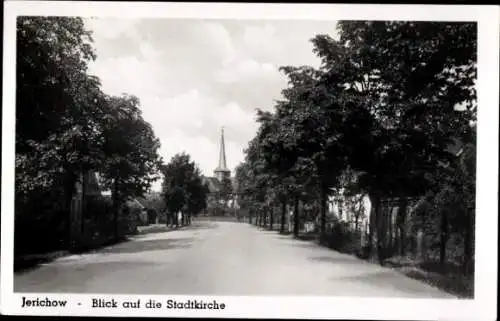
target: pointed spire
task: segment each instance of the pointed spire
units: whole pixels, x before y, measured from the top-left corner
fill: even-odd
[[[220,150],[218,168],[218,170],[221,170],[226,171],[227,169],[226,156],[225,151],[224,132],[224,126],[223,128],[222,126],[221,131]]]
[[[231,173],[231,171],[227,168],[226,157],[225,149],[224,134],[224,128],[222,127],[221,131],[220,150],[218,167],[214,170],[215,177],[220,181],[221,181],[225,178],[229,178]]]

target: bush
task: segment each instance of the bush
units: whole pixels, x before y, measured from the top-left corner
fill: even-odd
[[[331,231],[327,232],[321,242],[331,248],[343,253],[357,253],[362,252],[361,245],[361,233],[353,231],[349,228],[349,224],[345,222],[340,222],[333,224]]]
[[[37,212],[35,202],[31,202],[22,207],[16,208],[14,236],[14,250],[15,256],[29,254],[37,254],[46,252],[62,250],[67,247],[67,223],[69,216],[69,212],[61,209],[51,208],[49,204],[45,204],[41,202]]]

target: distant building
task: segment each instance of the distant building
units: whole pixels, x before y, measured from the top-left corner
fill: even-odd
[[[220,146],[218,166],[214,169],[214,176],[210,177],[204,176],[202,178],[202,182],[208,187],[209,193],[207,200],[208,205],[207,212],[213,214],[215,209],[218,207],[220,192],[222,191],[223,185],[222,184],[224,179],[228,179],[231,183],[231,187],[232,191],[236,191],[236,179],[233,177],[231,177],[231,171],[227,166],[224,135],[224,130],[222,127],[221,131]],[[238,208],[235,195],[233,192],[227,205],[231,208]]]

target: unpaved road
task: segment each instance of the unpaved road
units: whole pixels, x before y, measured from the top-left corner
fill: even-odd
[[[143,294],[255,295],[312,295],[370,297],[442,298],[453,297],[419,281],[413,280],[393,270],[362,261],[354,257],[323,248],[310,242],[301,241],[273,232],[262,231],[246,223],[217,222],[194,222],[192,226],[175,231],[134,236],[130,241],[102,249],[93,253],[64,257],[30,271],[14,275],[15,292],[57,292],[90,293]]]

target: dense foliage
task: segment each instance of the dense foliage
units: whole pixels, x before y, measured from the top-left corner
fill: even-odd
[[[182,212],[184,223],[190,224],[192,215],[197,215],[207,207],[207,200],[208,188],[203,183],[201,172],[195,163],[191,161],[190,156],[184,153],[173,156],[169,163],[162,167],[162,172],[164,177],[162,189],[162,193],[165,203],[168,218],[170,222],[178,227],[179,223],[177,213]]]
[[[17,21],[16,136],[16,184],[15,188],[16,212],[16,252],[34,251],[33,236],[42,234],[37,250],[66,248],[78,238],[71,230],[71,225],[76,223],[70,212],[77,182],[87,184],[82,178],[90,171],[99,173],[103,189],[111,189],[113,197],[112,210],[106,205],[88,204],[93,201],[104,204],[104,200],[83,200],[85,207],[80,230],[95,234],[119,237],[118,221],[122,206],[127,199],[141,195],[148,190],[155,179],[161,160],[158,155],[159,143],[151,127],[141,116],[139,100],[133,96],[125,95],[118,97],[110,96],[102,92],[98,78],[88,74],[88,64],[96,58],[92,43],[91,33],[86,29],[82,19],[70,17],[19,17]],[[114,212],[114,219],[86,222],[90,211],[107,215]],[[104,228],[103,225],[114,224],[114,228]]]
[[[477,104],[475,87],[477,26],[473,23],[411,22],[358,22],[345,21],[338,24],[338,40],[326,35],[318,35],[311,39],[313,51],[322,61],[320,68],[287,66],[281,68],[290,83],[282,92],[282,100],[276,102],[272,112],[257,111],[259,130],[247,148],[245,161],[238,167],[237,174],[243,206],[258,214],[256,223],[264,226],[269,219],[268,209],[281,208],[282,232],[289,206],[294,212],[294,234],[298,235],[308,210],[319,218],[319,232],[324,240],[327,236],[327,200],[333,196],[349,196],[353,201],[346,205],[357,218],[362,211],[361,196],[368,195],[371,206],[366,254],[376,256],[381,263],[386,257],[394,254],[394,245],[404,254],[407,234],[422,228],[429,235],[442,235],[439,241],[442,264],[446,255],[446,245],[451,232],[461,236],[464,246],[464,262],[471,262],[472,256],[475,186],[475,125]],[[427,211],[417,210],[414,229],[407,230],[407,199],[422,197],[429,194]],[[383,204],[388,199],[399,199],[398,230],[399,239],[393,244],[390,220]]]

